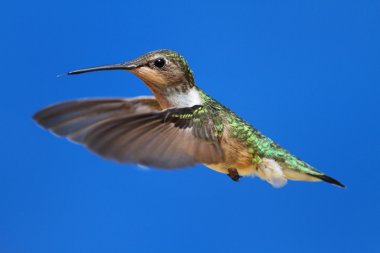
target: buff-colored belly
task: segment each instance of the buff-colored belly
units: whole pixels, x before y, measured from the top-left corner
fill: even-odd
[[[215,164],[206,164],[204,165],[213,170],[217,171],[221,173],[228,174],[228,169],[236,169],[241,176],[246,176],[250,175],[255,174],[256,165],[252,163],[252,155],[248,151],[247,146],[243,143],[235,139],[228,138],[226,134],[222,141],[221,145],[225,155],[225,159],[223,163]]]

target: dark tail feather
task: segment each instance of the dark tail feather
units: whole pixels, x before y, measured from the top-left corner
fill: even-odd
[[[340,187],[345,188],[345,185],[344,185],[338,181],[333,178],[326,175],[320,174],[322,175],[317,175],[313,174],[315,175],[311,175],[322,180],[329,183],[336,185]]]

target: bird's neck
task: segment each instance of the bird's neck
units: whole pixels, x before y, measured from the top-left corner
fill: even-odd
[[[203,92],[195,85],[190,87],[186,86],[175,86],[160,88],[151,88],[152,92],[163,109],[175,107],[179,108],[180,107],[191,107],[195,105],[203,105],[204,101],[202,96]]]

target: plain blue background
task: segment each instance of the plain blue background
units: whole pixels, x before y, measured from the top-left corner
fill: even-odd
[[[100,4],[93,1],[40,1],[9,1],[1,6],[1,88],[0,249],[0,253],[89,252],[360,252],[380,252],[379,119],[380,99],[380,5],[379,1],[281,1],[221,2],[207,3],[203,1],[105,1]],[[39,128],[31,119],[34,112],[50,103],[84,97],[128,97],[149,94],[149,90],[132,74],[114,71],[56,78],[57,74],[80,68],[130,60],[146,52],[163,48],[180,51],[189,61],[199,86],[292,152],[347,185],[345,190],[323,183],[290,182],[283,189],[274,189],[262,180],[247,178],[236,184],[224,175],[209,170],[202,166],[170,172],[154,170],[146,171],[131,165],[125,166],[101,159],[79,146],[58,138]]]

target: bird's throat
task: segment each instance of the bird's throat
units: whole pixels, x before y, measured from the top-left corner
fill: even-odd
[[[199,88],[195,86],[188,88],[173,86],[175,87],[156,88],[150,87],[151,90],[159,103],[163,109],[177,107],[177,108],[184,107],[191,107],[195,105],[202,105],[203,103],[202,97]]]

